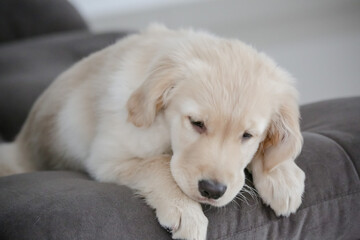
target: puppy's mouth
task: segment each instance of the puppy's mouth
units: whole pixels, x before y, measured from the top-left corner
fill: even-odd
[[[196,200],[197,201],[200,203],[214,206],[218,206],[219,205],[217,200],[213,199],[211,199],[203,197],[197,197]]]

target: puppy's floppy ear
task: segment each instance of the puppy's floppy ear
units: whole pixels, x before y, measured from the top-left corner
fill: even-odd
[[[303,140],[300,130],[299,121],[300,114],[296,98],[294,95],[288,95],[283,99],[279,109],[275,113],[268,128],[267,134],[264,140],[259,147],[258,154],[260,154],[263,161],[263,166],[265,171],[270,171],[279,164],[287,160],[294,160],[301,151]]]
[[[145,80],[138,89],[133,92],[129,99],[127,103],[128,115],[128,120],[136,126],[139,127],[148,127],[152,124],[155,119],[157,112],[164,108],[168,102],[170,98],[170,92],[173,88],[175,84],[173,74],[173,65],[169,59],[165,58],[164,59],[153,61],[155,62],[150,68],[148,72],[147,76]]]

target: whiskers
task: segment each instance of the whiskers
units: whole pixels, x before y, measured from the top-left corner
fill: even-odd
[[[240,201],[244,203],[249,206],[251,206],[255,205],[259,202],[259,198],[258,193],[256,189],[245,182],[245,183],[242,189],[238,194],[232,201],[232,202],[236,204],[237,208],[241,206],[239,202]],[[247,181],[249,180],[247,179],[246,179]],[[250,199],[249,197],[250,195]]]
[[[241,193],[243,192],[249,194],[252,198],[254,200],[258,200],[259,195],[258,194],[257,190],[253,187],[249,185],[245,182],[245,183],[241,191],[239,192]]]

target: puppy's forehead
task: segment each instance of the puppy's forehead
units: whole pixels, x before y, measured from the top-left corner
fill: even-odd
[[[216,125],[233,125],[236,127],[250,129],[260,133],[264,131],[268,124],[268,111],[262,109],[258,107],[256,107],[250,111],[249,108],[243,108],[242,105],[243,104],[227,105],[225,101],[218,104],[222,109],[205,104],[198,103],[196,96],[195,98],[186,97],[181,100],[180,108],[183,115],[190,116],[198,120],[206,121],[208,123],[213,123]]]
[[[183,104],[183,110],[193,114],[205,114],[210,119],[218,118],[233,119],[233,122],[250,122],[259,119],[268,119],[271,114],[277,106],[276,93],[279,88],[279,77],[283,76],[282,72],[272,60],[248,46],[238,41],[217,41],[211,49],[201,45],[197,46],[195,55],[190,55],[185,63],[183,78],[183,86],[181,95],[186,95],[186,100]],[[260,125],[265,126],[267,122],[264,120]]]
[[[272,111],[271,96],[271,89],[265,85],[258,85],[255,81],[249,80],[249,82],[242,81],[241,84],[235,77],[232,84],[230,80],[222,81],[221,77],[217,77],[217,79],[210,79],[215,77],[213,76],[207,80],[201,80],[195,79],[187,82],[186,87],[182,91],[183,96],[182,103],[182,111],[195,115],[199,114],[206,115],[213,118],[217,116],[230,116],[233,118],[238,118],[246,116],[253,118],[260,116],[266,116]]]
[[[255,105],[259,102],[270,96],[274,85],[272,79],[276,78],[277,72],[277,65],[264,55],[260,54],[250,47],[237,41],[220,41],[211,49],[200,46],[196,49],[196,57],[190,56],[185,62],[185,66],[183,72],[187,87],[186,91],[190,92],[200,100],[205,101],[201,105],[208,103],[214,107],[225,102],[228,105],[243,105],[247,107],[251,105]]]
[[[183,115],[184,114],[186,115],[200,117],[202,111],[200,106],[195,99],[188,97],[186,97],[181,100],[180,108]]]

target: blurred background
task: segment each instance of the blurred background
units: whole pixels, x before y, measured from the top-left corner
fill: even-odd
[[[137,30],[145,28],[150,22],[161,22],[172,28],[185,27],[192,27],[196,29],[203,29],[224,37],[237,38],[249,44],[266,53],[276,60],[278,64],[288,70],[297,80],[297,85],[300,92],[300,102],[305,103],[332,98],[360,95],[360,0],[337,0],[297,1],[277,0],[265,1],[255,0],[251,1],[239,0],[134,0],[130,1],[108,0],[70,0],[84,16],[93,32],[101,32],[121,30]]]

